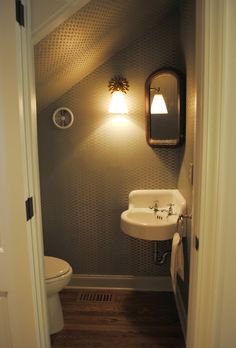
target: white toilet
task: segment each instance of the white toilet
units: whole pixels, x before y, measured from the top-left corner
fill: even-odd
[[[72,269],[70,265],[64,260],[53,257],[48,256],[44,256],[45,270],[45,277],[47,297],[48,306],[49,326],[49,330],[51,335],[63,329],[64,323],[63,315],[59,296],[59,292],[68,284],[71,278],[72,274]]]

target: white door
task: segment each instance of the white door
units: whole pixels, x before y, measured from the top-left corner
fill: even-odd
[[[196,133],[197,133],[195,198],[194,203],[194,233],[199,239],[199,251],[195,250],[193,242],[191,258],[190,293],[187,344],[187,348],[236,348],[235,330],[236,326],[236,282],[235,259],[236,231],[235,206],[236,182],[235,139],[236,120],[235,116],[236,104],[236,70],[235,65],[236,47],[235,43],[236,29],[235,15],[236,11],[236,0],[197,0],[196,4],[197,12],[197,55],[196,59],[197,75],[197,116]]]
[[[37,180],[34,176],[34,165],[32,161],[32,143],[29,130],[32,125],[30,118],[30,77],[27,64],[27,29],[21,27],[16,20],[15,0],[0,1],[0,43],[1,47],[0,60],[0,348],[46,348],[50,346],[48,338],[45,299],[45,290],[43,284],[42,250],[40,238],[41,231],[37,230],[37,221],[41,218],[36,213],[41,210],[37,207],[38,199],[32,192],[33,187],[37,184]],[[27,221],[25,202],[31,194],[35,208],[34,217]],[[25,15],[26,28],[29,16]]]

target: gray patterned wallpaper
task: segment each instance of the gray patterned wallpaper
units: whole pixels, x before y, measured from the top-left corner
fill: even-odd
[[[104,62],[122,49],[126,47],[135,39],[141,36],[152,28],[164,17],[179,6],[179,0],[136,0],[91,0],[90,2],[60,25],[51,33],[38,43],[35,47],[35,66],[37,98],[37,105],[40,110],[45,108],[70,89],[72,85],[77,83],[91,73]]]
[[[184,61],[180,42],[178,14],[174,13],[146,34],[118,53],[72,88],[58,100],[40,113],[38,117],[39,150],[45,253],[62,258],[69,261],[75,273],[85,274],[140,275],[169,275],[169,263],[161,267],[153,264],[153,242],[137,240],[123,234],[120,229],[120,213],[128,207],[128,193],[134,189],[157,188],[176,188],[180,169],[181,149],[153,149],[148,146],[145,139],[144,87],[146,78],[154,71],[160,68],[169,66],[177,68],[183,71]],[[107,86],[109,79],[119,73],[124,75],[130,83],[130,90],[127,95],[129,114],[122,123],[107,113],[110,96]],[[68,130],[59,130],[52,124],[52,114],[55,108],[65,106],[73,111],[75,118],[74,124]],[[167,246],[165,241],[162,245],[162,250],[166,250]]]

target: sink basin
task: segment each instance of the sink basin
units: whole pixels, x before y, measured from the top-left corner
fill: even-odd
[[[167,240],[172,238],[176,230],[177,220],[180,214],[184,214],[186,209],[186,201],[178,190],[175,189],[171,190],[138,190],[132,191],[129,195],[129,209],[121,213],[121,230],[128,235],[135,238],[147,240]]]

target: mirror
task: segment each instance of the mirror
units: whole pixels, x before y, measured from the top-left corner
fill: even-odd
[[[145,87],[146,107],[146,136],[148,144],[152,147],[175,147],[183,144],[185,136],[185,80],[181,73],[180,73],[174,69],[162,69],[153,73],[147,78]]]

